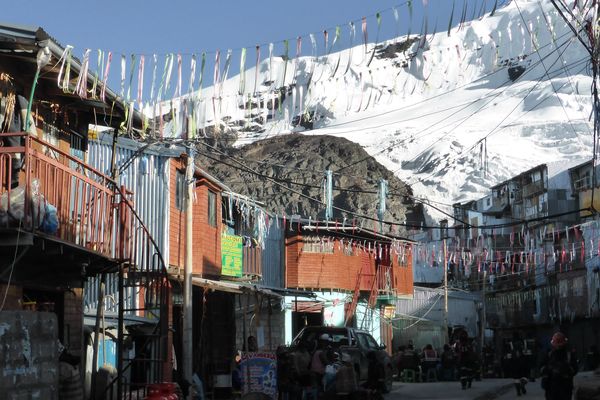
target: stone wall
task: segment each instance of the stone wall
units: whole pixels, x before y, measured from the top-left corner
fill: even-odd
[[[3,363],[0,378],[0,398],[10,400],[41,399],[54,400],[58,398],[59,364],[58,359],[58,322],[55,313],[28,311],[2,311],[0,315],[0,359]]]

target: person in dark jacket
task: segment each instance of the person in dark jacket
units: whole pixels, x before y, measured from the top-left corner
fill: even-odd
[[[511,374],[511,378],[513,378],[517,396],[520,396],[527,393],[526,386],[528,382],[529,370],[529,364],[526,358],[523,353],[520,349],[515,349],[512,353],[510,358],[508,362],[509,368]]]
[[[584,370],[589,371],[595,370],[599,365],[600,367],[600,351],[599,353],[598,348],[596,345],[592,345],[586,354],[584,361]]]
[[[463,390],[471,387],[477,368],[477,355],[473,350],[470,344],[461,343],[459,352],[458,365],[460,377],[461,386]]]
[[[441,369],[441,373],[440,374],[443,380],[450,381],[455,380],[456,372],[456,355],[452,348],[448,344],[444,344],[444,349],[441,356],[441,361],[440,365]]]
[[[541,368],[542,380],[542,387],[545,391],[545,396],[546,400],[571,400],[573,389],[573,378],[577,372],[577,367],[576,360],[567,348],[567,338],[562,332],[558,332],[553,335],[551,342],[552,348]]]

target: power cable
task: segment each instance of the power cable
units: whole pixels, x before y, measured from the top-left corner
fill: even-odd
[[[536,41],[532,41],[534,46],[536,50],[535,52],[538,57],[543,68],[547,76],[550,81],[550,85],[557,98],[566,117],[569,122],[569,125],[572,131],[575,136],[577,135],[572,122],[558,93],[554,86],[554,85],[549,76],[549,72],[545,65],[535,42]],[[530,37],[533,37],[533,34],[530,30],[518,4],[518,0],[515,0],[514,3],[516,7],[528,33]],[[563,61],[562,54],[563,53],[559,53],[560,60]],[[564,64],[562,61],[560,64]],[[545,13],[544,18],[545,20]]]
[[[260,173],[248,167],[239,161],[234,160],[241,168],[232,165],[222,160],[217,159],[211,156],[204,155],[209,159],[229,166],[233,168],[237,168],[260,177],[264,178],[285,189],[311,201],[322,204],[321,200],[311,197],[289,187],[284,185],[271,177]],[[421,229],[463,229],[463,227],[451,227],[429,226],[401,223],[393,221],[380,221],[379,219],[341,208],[333,205],[333,208],[341,212],[370,221],[379,222],[388,225],[410,227]],[[491,229],[501,227],[507,227],[553,219],[563,216],[581,212],[582,211],[589,211],[585,208],[556,214],[508,223],[503,224],[479,226],[471,226],[475,228]],[[215,151],[219,152],[224,155],[218,148],[208,145]]]
[[[544,76],[537,80],[534,86],[529,89],[527,93],[511,111],[490,131],[485,135],[475,142],[474,145],[468,148],[457,155],[452,163],[448,163],[444,169],[446,169],[453,165],[457,161],[466,153],[471,151],[473,149],[485,139],[495,133],[498,128],[524,101],[531,92],[536,89],[539,84],[541,83]],[[435,171],[430,174],[426,177],[422,178],[417,178],[414,182],[410,182],[407,184],[412,185],[422,182],[432,176],[441,172],[439,171]],[[521,117],[525,115],[536,108],[546,100],[550,97],[547,96],[539,102],[520,116]],[[550,67],[554,66],[559,60],[558,58]],[[583,61],[579,61],[573,64],[577,65]],[[395,173],[400,169],[396,169],[398,170],[392,171]],[[568,43],[567,46],[563,51],[564,52],[568,46]],[[548,77],[550,80],[551,78],[549,75]]]
[[[377,155],[390,150],[403,143],[398,143],[387,147],[379,151],[372,155],[373,157]],[[512,81],[509,79],[501,84],[501,85],[493,89],[490,93],[493,93],[501,90],[506,88],[502,87],[507,83]],[[344,169],[349,168],[355,165],[368,159],[366,157],[363,159],[352,163],[335,172],[338,172]],[[438,123],[435,123],[418,132],[417,135],[421,133],[425,132],[430,129]],[[529,73],[530,73],[537,64],[536,62],[530,69],[523,74],[520,78]],[[570,38],[564,42],[561,47],[566,44],[568,45],[570,41]],[[494,95],[492,100],[500,96],[502,92],[498,93],[500,94]],[[467,108],[469,107],[465,107],[461,109],[460,108],[459,112]],[[481,99],[476,99],[473,103],[480,101]],[[553,53],[551,52],[545,57],[548,57]],[[550,43],[542,47],[543,48],[550,45]],[[476,80],[468,84],[470,85],[478,80]],[[369,128],[360,128],[364,130]],[[483,98],[487,98],[487,96],[484,96]],[[467,105],[470,106],[471,102]],[[497,71],[504,70],[501,69]],[[488,92],[488,96],[490,95]]]
[[[475,147],[494,132],[521,104],[542,81],[545,76],[549,79],[551,79],[550,75],[542,75],[537,81],[535,85],[528,90],[525,96],[522,97],[520,102],[509,112],[507,116],[500,121],[488,134],[476,141],[474,145],[459,154],[459,157],[466,152],[470,152]],[[435,142],[431,144],[425,149],[415,156],[412,160],[413,162],[417,159],[440,140],[447,136],[468,119],[474,116],[483,109],[502,93],[499,93],[491,100],[469,115],[441,137]],[[570,41],[568,41],[562,44],[566,46],[563,52],[568,48]],[[535,107],[522,114],[524,115],[533,110]],[[528,70],[532,71],[535,65]],[[392,172],[395,173],[400,169],[397,169]],[[551,65],[555,65],[558,59]],[[537,106],[542,102],[538,102]],[[524,75],[521,75],[520,79]],[[447,165],[448,168],[451,165]],[[551,52],[547,57],[551,54]]]
[[[21,229],[22,217],[19,221],[19,225],[17,231],[17,238],[16,242],[14,255],[13,260],[10,267],[10,271],[7,283],[6,282],[6,287],[2,301],[0,305],[0,313],[4,308],[5,304],[11,284],[13,274],[15,265],[16,264],[19,245]]]

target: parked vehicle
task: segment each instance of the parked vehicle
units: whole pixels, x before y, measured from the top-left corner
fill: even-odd
[[[393,378],[393,367],[390,357],[385,350],[385,346],[379,345],[372,335],[365,331],[347,327],[310,326],[301,330],[289,346],[280,348],[278,352],[278,377],[281,382],[303,382],[310,367],[310,362],[312,355],[317,348],[319,338],[324,334],[328,334],[331,339],[330,343],[332,350],[341,354],[346,353],[350,355],[359,383],[365,383],[369,376],[369,362],[374,360],[379,371],[376,372],[380,378],[380,389],[386,393],[391,390]]]

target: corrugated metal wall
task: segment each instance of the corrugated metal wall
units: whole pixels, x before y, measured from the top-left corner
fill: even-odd
[[[443,311],[444,307],[443,290],[415,287],[414,295],[413,299],[396,299],[396,316],[400,318],[409,319],[413,324],[420,318],[427,320],[434,324],[442,324],[444,317]],[[479,313],[477,309],[477,305],[481,300],[476,294],[464,293],[454,291],[450,291],[448,298],[448,320],[449,326],[456,326],[461,325],[465,327],[470,336],[475,336],[478,332],[478,323]],[[421,324],[421,322],[417,322],[415,325]]]
[[[283,221],[277,217],[270,217],[272,223],[268,230],[265,240],[265,246],[262,252],[262,279],[260,283],[266,286],[280,288],[284,288],[284,237],[285,229],[283,226]]]
[[[168,183],[168,173],[169,157],[159,155],[156,150],[144,150],[142,154],[135,156],[136,150],[140,148],[142,144],[128,139],[120,138],[117,146],[116,165],[121,166],[134,157],[130,165],[119,175],[118,182],[134,193],[134,208],[161,249],[164,258],[168,259],[166,252],[168,248],[167,244],[166,229],[168,222],[169,190]],[[112,155],[112,135],[104,134],[97,140],[90,140],[88,151],[88,164],[106,174],[110,174]]]
[[[178,152],[167,149],[161,150],[154,148],[145,149],[139,154],[135,154],[144,144],[125,138],[119,138],[117,146],[116,162],[117,168],[133,159],[129,166],[121,172],[117,181],[133,193],[134,208],[161,250],[163,258],[167,263],[168,257],[168,236],[167,232],[169,212],[169,158]],[[112,135],[100,133],[98,139],[89,140],[87,159],[88,164],[103,173],[110,175],[112,156]],[[87,309],[94,309],[98,294],[99,277],[88,279],[84,292],[84,303]],[[115,297],[118,289],[116,273],[107,277],[106,294]],[[109,299],[105,308],[110,311],[117,311],[116,302]]]

